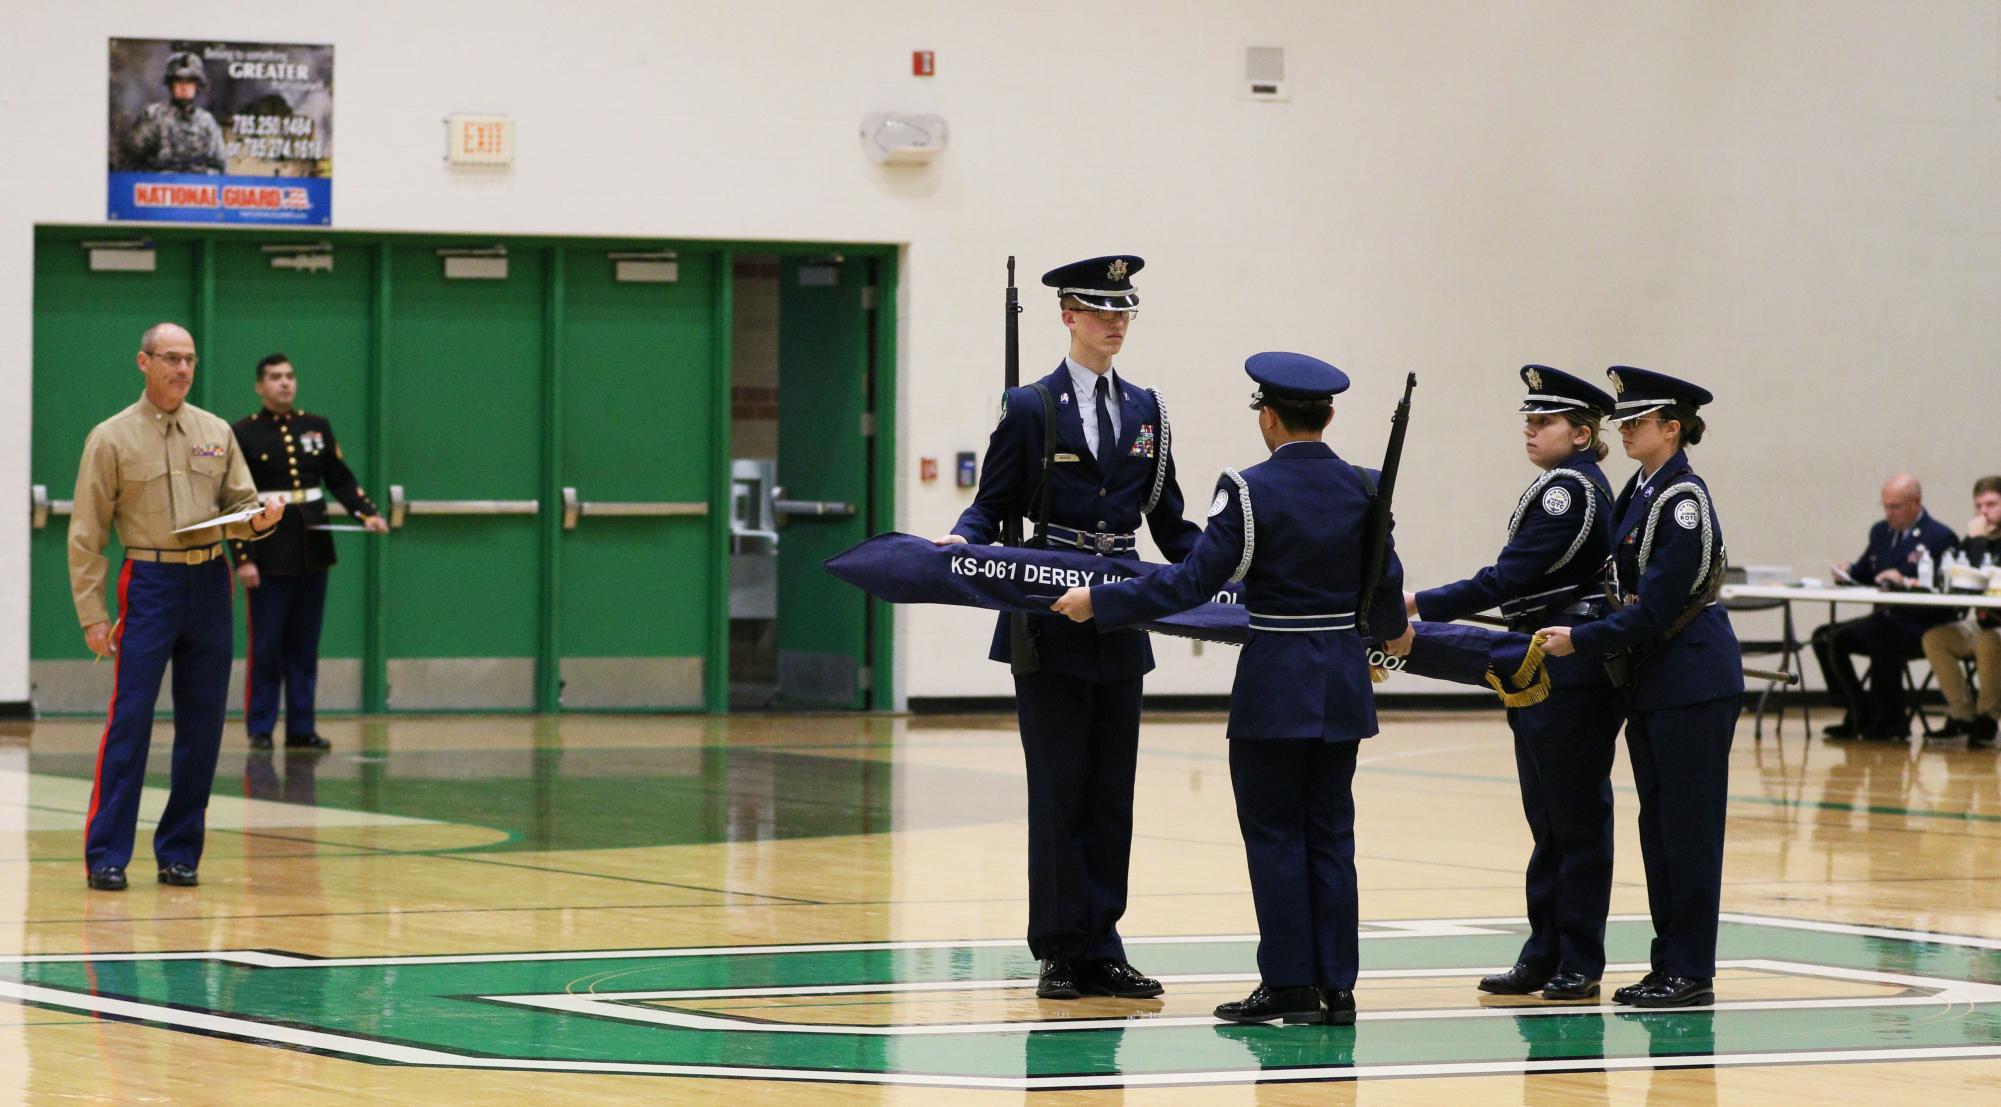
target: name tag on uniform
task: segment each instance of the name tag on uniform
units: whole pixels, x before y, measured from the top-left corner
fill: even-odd
[[[1059,463],[1080,461],[1080,455],[1073,453],[1065,453],[1059,452],[1054,455],[1054,462]]]

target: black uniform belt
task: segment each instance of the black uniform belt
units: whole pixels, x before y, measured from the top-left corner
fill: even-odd
[[[222,544],[218,542],[207,546],[183,549],[128,548],[124,551],[126,559],[134,561],[197,565],[222,556]]]
[[[1137,538],[1135,533],[1101,533],[1086,531],[1054,524],[1046,524],[1046,533],[1049,543],[1053,546],[1077,549],[1101,555],[1137,552]]]
[[[1503,619],[1511,621],[1562,607],[1583,596],[1592,588],[1590,583],[1565,586],[1508,600],[1501,604],[1499,610]]]
[[[1299,633],[1353,630],[1356,626],[1356,615],[1354,611],[1312,614],[1276,614],[1251,611],[1249,615],[1249,629],[1267,632]]]

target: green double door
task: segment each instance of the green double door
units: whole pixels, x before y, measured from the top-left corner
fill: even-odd
[[[162,234],[125,252],[149,263],[94,267],[86,243],[103,233],[45,229],[37,233],[33,480],[40,505],[31,544],[31,671],[41,711],[103,711],[112,667],[90,663],[69,598],[65,509],[88,428],[138,398],[143,383],[132,358],[142,330],[161,319],[188,323],[201,356],[193,402],[232,421],[257,409],[253,366],[265,353],[284,351],[300,371],[300,407],[330,416],[346,459],[396,528],[386,537],[339,533],[322,647],[321,707],[401,710],[717,709],[726,701],[727,252],[682,250],[674,264],[641,266],[645,278],[622,280],[615,246],[532,243],[506,246],[503,274],[487,256],[471,276],[447,272],[467,248],[490,254],[493,244],[333,236],[300,265],[298,239]]]

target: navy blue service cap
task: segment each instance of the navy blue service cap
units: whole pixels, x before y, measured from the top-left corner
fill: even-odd
[[[1672,404],[1700,407],[1713,401],[1713,394],[1698,385],[1664,374],[1633,366],[1613,366],[1607,370],[1616,399],[1611,421],[1616,424],[1645,416]]]
[[[1078,261],[1052,269],[1042,276],[1042,284],[1058,289],[1059,299],[1074,298],[1091,309],[1136,312],[1140,303],[1130,278],[1145,265],[1144,259],[1134,255],[1111,255]]]
[[[1612,396],[1596,386],[1578,377],[1546,365],[1532,364],[1521,367],[1520,376],[1528,388],[1518,414],[1554,414],[1570,412],[1589,413],[1601,418],[1613,411],[1615,402]]]
[[[1250,405],[1254,411],[1273,401],[1300,403],[1324,402],[1349,388],[1349,378],[1337,367],[1307,355],[1289,352],[1260,352],[1245,361],[1245,371],[1259,386]]]

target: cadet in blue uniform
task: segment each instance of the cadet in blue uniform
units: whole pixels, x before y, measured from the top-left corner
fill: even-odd
[[[282,691],[286,704],[286,748],[325,751],[331,744],[317,734],[315,709],[318,653],[330,567],[337,561],[331,533],[313,528],[326,524],[325,492],[330,490],[365,528],[380,534],[389,528],[345,462],[328,418],[293,408],[297,387],[296,371],[286,356],[275,352],[258,362],[256,388],[264,404],[259,412],[238,421],[232,428],[260,493],[283,492],[294,507],[271,536],[256,544],[232,542],[239,579],[245,588],[249,612],[249,658],[245,704],[249,746],[270,750]]]
[[[1547,625],[1545,649],[1553,657],[1606,658],[1616,683],[1629,685],[1631,702],[1625,730],[1639,801],[1639,831],[1655,936],[1646,978],[1614,992],[1616,1002],[1643,1007],[1677,1007],[1712,1003],[1724,845],[1729,753],[1744,689],[1740,647],[1723,608],[1716,603],[1726,562],[1722,530],[1705,484],[1693,471],[1685,450],[1701,441],[1706,426],[1696,410],[1713,398],[1700,386],[1647,370],[1621,366],[1607,371],[1618,399],[1615,412],[1626,454],[1641,465],[1617,498],[1612,588],[1618,610],[1575,627]]]
[[[1355,629],[1372,481],[1321,441],[1336,395],[1349,385],[1341,370],[1303,354],[1272,352],[1251,356],[1245,369],[1259,384],[1252,405],[1271,458],[1240,473],[1226,470],[1218,482],[1206,529],[1184,563],[1124,583],[1069,590],[1055,607],[1075,621],[1095,619],[1105,633],[1199,605],[1229,581],[1241,581],[1250,623],[1231,694],[1229,763],[1260,933],[1258,960],[1261,982],[1245,1000],[1221,1005],[1215,1015],[1231,1022],[1352,1023],[1356,1014],[1352,992],[1358,970],[1358,911],[1354,864],[1352,780],[1359,740],[1378,733],[1365,644]],[[1372,630],[1392,638],[1391,653],[1407,651],[1411,636],[1400,601],[1402,570],[1391,549],[1382,586],[1369,613]]]
[[[1610,773],[1624,711],[1619,695],[1596,660],[1572,657],[1549,662],[1553,693],[1541,704],[1508,710],[1524,809],[1534,844],[1525,875],[1529,936],[1510,971],[1482,978],[1479,989],[1499,995],[1541,991],[1548,1000],[1572,1000],[1596,997],[1605,961],[1604,934],[1613,870],[1613,809]],[[1613,409],[1613,397],[1571,374],[1532,364],[1520,370],[1528,390],[1522,405],[1526,452],[1542,474],[1523,492],[1508,523],[1508,541],[1492,565],[1461,581],[1407,595],[1407,611],[1427,621],[1448,621],[1498,607],[1510,628],[1527,634],[1548,623],[1575,624],[1598,615],[1600,574],[1611,551],[1612,493],[1598,462],[1607,451],[1599,439],[1599,421]]]
[[[1902,685],[1908,661],[1923,656],[1923,635],[1933,627],[1954,621],[1959,612],[1944,608],[1903,606],[1876,609],[1864,617],[1825,624],[1814,631],[1810,640],[1826,684],[1842,701],[1847,713],[1842,721],[1823,729],[1828,738],[1907,741],[1909,737]],[[1925,550],[1938,560],[1959,544],[1954,531],[1925,512],[1920,483],[1908,473],[1890,477],[1881,491],[1885,519],[1872,525],[1864,553],[1852,563],[1834,566],[1837,574],[1861,584],[1885,587],[1933,586],[1933,581],[1918,582],[1918,567]],[[1851,656],[1867,655],[1871,666],[1869,688],[1865,694]]]
[[[1043,520],[1043,534],[1028,544],[1137,560],[1137,530],[1143,519],[1165,557],[1178,562],[1193,546],[1200,530],[1186,519],[1171,454],[1166,407],[1158,393],[1134,383],[1112,367],[1139,306],[1131,278],[1145,263],[1136,256],[1091,258],[1049,271],[1041,280],[1054,289],[1071,340],[1069,356],[1034,385],[1007,390],[988,448],[976,498],[941,542],[993,543],[1008,518],[1026,515]],[[1142,676],[1154,667],[1147,634],[1137,630],[1103,635],[1056,618],[1030,618],[1039,670],[1015,676],[1016,696],[1029,792],[1029,946],[1042,963],[1037,995],[1058,1000],[1088,994],[1147,998],[1163,990],[1128,964],[1116,926],[1126,906]],[[1001,617],[989,657],[1004,662],[1011,660],[1010,618]],[[1046,440],[1045,409],[1053,415],[1054,432]]]

